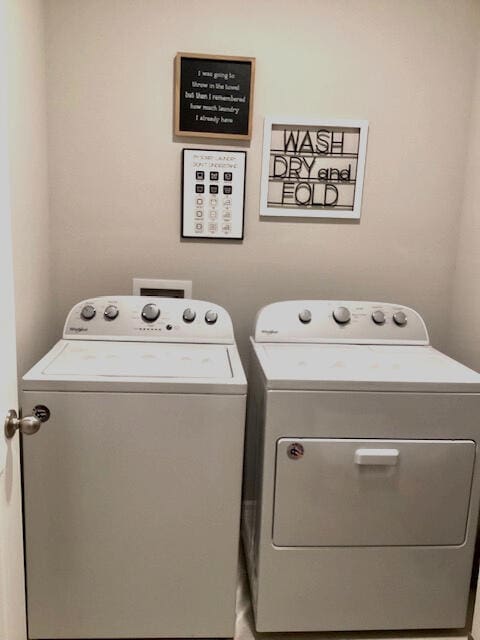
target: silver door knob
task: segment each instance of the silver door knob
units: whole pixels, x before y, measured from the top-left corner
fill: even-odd
[[[42,422],[40,419],[34,416],[29,416],[19,419],[15,410],[10,410],[7,414],[4,425],[5,436],[9,439],[13,437],[16,431],[20,430],[23,435],[33,435],[40,429]]]

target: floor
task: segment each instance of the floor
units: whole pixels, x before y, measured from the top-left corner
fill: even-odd
[[[379,640],[383,638],[390,640],[403,640],[403,638],[410,640],[427,640],[446,639],[463,640],[469,638],[473,607],[473,596],[471,600],[471,608],[467,628],[460,630],[421,632],[416,631],[398,632],[335,632],[313,633],[287,633],[283,634],[275,633],[260,633],[255,631],[247,576],[243,553],[241,553],[239,576],[237,591],[237,613],[235,635],[234,640],[327,640],[331,638],[335,640]]]

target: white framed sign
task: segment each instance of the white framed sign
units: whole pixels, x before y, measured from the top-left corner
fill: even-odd
[[[260,216],[316,218],[360,218],[368,129],[368,122],[363,120],[340,120],[270,117],[265,119],[264,132]]]
[[[182,213],[181,234],[183,238],[224,239],[243,239],[246,155],[246,151],[213,150],[207,149],[183,149],[182,198]]]

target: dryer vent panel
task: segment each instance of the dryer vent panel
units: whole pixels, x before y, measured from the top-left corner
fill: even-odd
[[[174,280],[146,279],[142,278],[133,278],[133,295],[160,297],[173,298],[183,298],[192,299],[192,281]]]

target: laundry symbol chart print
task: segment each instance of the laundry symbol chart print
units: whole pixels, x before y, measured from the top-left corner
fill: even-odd
[[[202,149],[184,149],[182,154],[183,162],[181,237],[186,238],[226,240],[243,240],[246,151],[238,151]]]

